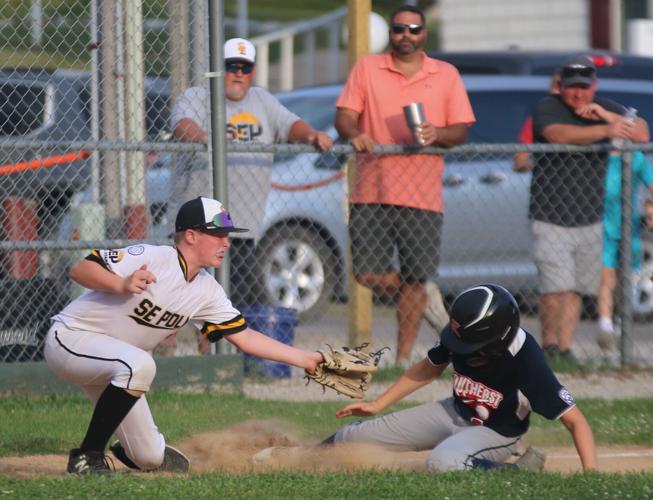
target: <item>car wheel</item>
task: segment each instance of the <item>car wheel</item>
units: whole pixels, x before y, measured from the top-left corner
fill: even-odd
[[[645,240],[643,242],[643,258],[641,270],[633,274],[633,316],[635,320],[642,321],[647,321],[653,318],[653,242]]]
[[[336,279],[333,253],[323,238],[315,231],[299,226],[273,227],[262,239],[257,248],[257,281],[259,296],[263,303],[296,309],[300,320],[316,320],[334,293]]]

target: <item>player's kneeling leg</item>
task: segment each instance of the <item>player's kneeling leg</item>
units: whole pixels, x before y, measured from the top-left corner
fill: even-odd
[[[150,472],[164,472],[185,473],[189,471],[190,467],[190,460],[179,450],[166,444],[162,453],[135,453],[135,461],[128,457],[126,452],[118,440],[112,444],[110,448],[115,457],[130,468]],[[139,465],[134,462],[137,461]]]
[[[427,470],[430,472],[442,472],[458,470],[463,470],[466,468],[465,464],[466,456],[449,453],[448,450],[443,450],[436,447],[429,455],[427,458]]]

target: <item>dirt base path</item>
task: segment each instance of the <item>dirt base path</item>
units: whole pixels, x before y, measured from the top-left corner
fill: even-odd
[[[284,469],[310,472],[321,471],[353,471],[363,469],[395,469],[413,471],[425,471],[425,452],[393,452],[371,445],[342,445],[318,449],[312,448],[313,443],[300,440],[289,431],[286,424],[267,420],[263,421],[248,421],[228,429],[194,436],[176,445],[191,458],[191,473],[208,473],[213,472],[246,473]],[[0,473],[19,477],[60,476],[65,474],[67,457],[60,454],[16,457],[0,457]],[[611,446],[598,448],[600,471],[608,472],[653,471],[653,449],[633,446],[623,447]],[[566,473],[581,471],[580,461],[573,447],[544,448],[547,454],[545,470]],[[289,447],[275,451],[263,461],[253,462],[252,457],[261,450],[274,446]],[[117,470],[127,472],[126,468],[115,460]]]

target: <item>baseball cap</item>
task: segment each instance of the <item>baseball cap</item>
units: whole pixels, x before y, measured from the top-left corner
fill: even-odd
[[[594,83],[596,76],[596,67],[590,58],[584,55],[578,55],[571,58],[564,63],[560,70],[560,84],[564,87],[576,84],[581,84],[590,86]]]
[[[242,38],[233,38],[226,41],[224,45],[224,57],[225,61],[238,60],[255,63],[255,59],[256,51],[254,45],[249,41]]]
[[[213,199],[203,197],[199,197],[184,203],[180,208],[177,215],[175,225],[175,232],[183,231],[187,229],[195,229],[204,232],[214,234],[222,234],[232,232],[245,232],[249,231],[248,229],[235,227],[229,213],[226,210],[222,203]]]

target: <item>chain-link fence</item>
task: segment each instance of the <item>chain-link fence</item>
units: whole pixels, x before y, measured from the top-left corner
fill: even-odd
[[[0,361],[42,360],[42,340],[52,316],[83,290],[68,279],[67,268],[94,248],[119,248],[139,241],[169,245],[176,209],[182,201],[198,195],[211,195],[212,178],[205,146],[171,141],[169,116],[174,98],[187,85],[200,82],[205,68],[203,15],[184,17],[173,2],[144,2],[138,16],[125,10],[136,2],[73,2],[75,8],[58,11],[52,1],[3,3],[0,29],[5,63],[0,71],[0,240],[2,304],[0,314]],[[233,144],[229,146],[227,203],[236,224],[253,229],[246,237],[232,239],[229,292],[237,307],[265,304],[296,309],[300,318],[299,334],[346,327],[347,307],[350,238],[370,246],[357,272],[375,274],[386,268],[418,268],[437,284],[447,303],[464,287],[487,281],[502,283],[521,299],[525,327],[538,337],[541,328],[536,315],[540,282],[535,251],[549,255],[553,270],[566,266],[556,259],[561,241],[554,238],[550,249],[535,245],[528,209],[588,224],[601,224],[603,172],[606,148],[531,147],[536,160],[550,166],[567,165],[567,176],[541,179],[543,206],[531,208],[531,172],[515,173],[512,159],[520,146],[469,145],[446,153],[444,170],[431,155],[394,148],[361,159],[349,193],[346,164],[352,157],[351,147],[339,145],[324,154],[306,146]],[[623,275],[624,293],[616,293],[617,312],[625,316],[623,330],[627,337],[628,360],[650,364],[653,357],[648,331],[653,311],[653,249],[648,229],[642,229],[641,270]],[[385,254],[385,244],[369,224],[349,225],[349,194],[359,200],[392,199],[437,209],[444,201],[445,211],[442,227],[415,211],[371,216],[383,221],[400,218],[410,234],[396,237],[406,245],[400,254]],[[574,338],[574,350],[582,359],[601,360],[605,353],[596,346],[594,292],[585,296],[584,325],[592,331]],[[333,123],[333,101],[316,98],[293,110],[320,129]],[[374,331],[395,335],[396,320],[385,313],[398,298],[391,293],[374,297]],[[185,18],[195,52],[177,57],[170,35]],[[601,228],[581,246],[600,259]],[[594,178],[581,167],[587,152],[599,159]],[[504,117],[518,130],[525,115],[511,112]],[[427,240],[439,250],[439,263],[429,258],[435,253],[424,248]],[[192,335],[189,348],[176,350],[177,355],[196,351]],[[632,221],[624,204],[626,226]],[[172,65],[186,58],[183,69]],[[634,209],[645,209],[640,200]]]
[[[276,153],[267,187],[242,180],[229,191],[229,206],[242,206],[241,212],[233,215],[236,225],[257,228],[253,238],[233,238],[230,294],[237,307],[265,304],[296,309],[303,324],[327,325],[347,314],[348,255],[349,245],[346,164],[352,152],[349,146],[337,146],[328,153],[316,153],[311,147],[238,145],[230,148],[240,161]],[[406,228],[415,228],[415,242],[407,238],[407,262],[395,254],[386,256],[379,228],[351,225],[353,241],[370,245],[362,273],[379,273],[388,266],[405,271],[430,256],[424,253],[428,241],[440,242],[438,271],[428,275],[439,286],[447,302],[465,286],[490,281],[501,283],[520,298],[527,329],[537,335],[540,329],[535,314],[540,283],[535,262],[533,231],[529,219],[531,173],[515,173],[512,168],[512,146],[466,146],[446,155],[444,173],[432,168],[433,156],[409,154],[369,156],[359,167],[360,181],[376,175],[378,159],[391,160],[390,169],[399,175],[390,183],[409,200],[441,191],[446,209],[440,236],[419,211],[380,215],[382,221],[404,216]],[[48,318],[82,291],[67,278],[67,267],[94,247],[116,248],[140,241],[169,245],[174,213],[169,211],[175,169],[188,170],[187,156],[205,157],[207,153],[181,152],[177,149],[190,147],[173,143],[153,143],[141,145],[152,159],[145,171],[146,201],[145,226],[136,235],[127,203],[119,203],[119,235],[107,236],[107,203],[91,198],[91,182],[74,192],[55,214],[37,193],[26,188],[21,194],[3,195],[3,277],[2,354],[4,361],[40,359],[40,342],[48,326]],[[642,231],[643,265],[630,284],[635,323],[629,327],[637,361],[648,362],[653,352],[649,346],[647,322],[653,312],[651,281],[653,265],[648,229]],[[574,343],[574,349],[581,357],[598,360],[602,356],[593,334]],[[407,162],[436,171],[434,182],[414,182],[405,176]],[[594,292],[585,297],[584,323],[595,324]],[[0,177],[1,191],[11,193],[22,174],[11,173]],[[599,221],[599,233],[580,246],[600,245],[594,255],[600,256],[601,201],[592,217]],[[128,144],[81,143],[85,150],[136,147]],[[47,150],[46,144],[26,141],[12,147],[20,151]],[[375,296],[375,311],[388,307],[397,297]],[[263,215],[248,210],[256,199],[262,200]],[[211,196],[211,188],[185,192],[188,198],[201,194]],[[553,240],[550,252],[555,264],[558,241]],[[395,330],[396,322],[392,317],[381,328]],[[195,169],[203,163],[211,186],[208,162],[194,161]],[[563,194],[558,186],[551,203]],[[47,166],[34,170],[34,174],[48,171]],[[99,181],[105,181],[105,171],[100,170]],[[556,153],[549,155],[558,158],[569,153]],[[178,355],[195,351],[191,346]],[[229,173],[239,166],[230,164]]]

